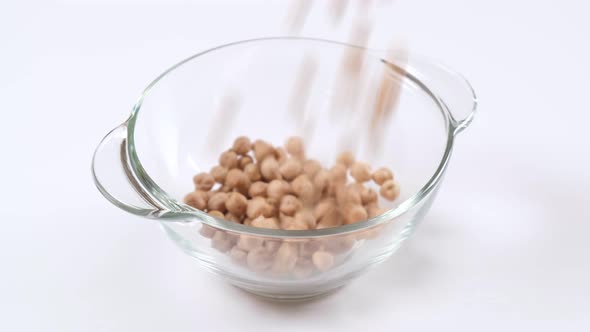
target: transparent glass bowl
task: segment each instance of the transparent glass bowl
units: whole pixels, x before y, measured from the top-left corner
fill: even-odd
[[[175,65],[154,80],[141,95],[128,119],[109,133],[95,150],[92,168],[95,183],[102,194],[113,204],[130,213],[159,221],[166,233],[180,248],[207,268],[240,288],[264,296],[281,299],[300,299],[315,296],[338,288],[391,255],[411,233],[430,207],[449,161],[455,138],[471,121],[477,105],[473,89],[461,75],[423,57],[402,52],[384,52],[331,41],[305,38],[277,37],[242,41],[221,46],[192,56]],[[393,170],[401,188],[401,196],[394,202],[379,202],[387,211],[379,216],[353,224],[320,230],[292,231],[255,228],[215,218],[183,203],[183,197],[193,190],[192,176],[216,165],[219,154],[239,135],[266,140],[280,146],[289,135],[305,136],[307,154],[327,166],[332,165],[337,153],[345,149],[355,150],[357,158],[377,167],[385,166]],[[380,121],[378,131],[369,125],[371,111],[376,101],[375,86],[384,77],[400,89],[400,98],[392,116]],[[303,100],[294,98],[293,91],[303,63],[312,64],[313,79],[305,83],[310,95]],[[360,56],[362,68],[353,81],[342,79],[342,56]],[[311,261],[311,255],[318,250],[328,253],[331,266],[319,270]]]

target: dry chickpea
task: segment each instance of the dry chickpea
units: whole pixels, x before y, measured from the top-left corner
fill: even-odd
[[[223,213],[217,210],[211,210],[213,211],[209,211],[208,214],[209,215],[213,217],[221,219],[225,219],[225,217]]]
[[[303,279],[308,277],[312,275],[313,273],[314,267],[313,263],[310,259],[304,258],[299,257],[295,266],[292,272],[294,277],[299,279]]]
[[[216,231],[214,235],[211,240],[211,245],[213,248],[218,250],[222,252],[226,252],[230,250],[231,249],[233,245],[231,241],[225,232],[221,231]]]
[[[271,253],[275,253],[278,249],[280,246],[282,242],[281,240],[265,240],[264,245],[265,250],[266,250]]]
[[[268,184],[264,182],[258,181],[259,182],[254,182],[250,187],[248,192],[249,196],[253,198],[253,197],[262,196],[262,197],[266,196],[266,195]]]
[[[218,166],[214,166],[211,170],[210,173],[213,177],[215,181],[216,182],[222,184],[224,183],[228,171],[225,167],[217,165]]]
[[[209,191],[213,186],[215,184],[215,180],[211,174],[202,172],[198,174],[193,177],[193,181],[197,190]]]
[[[235,168],[237,169],[230,169],[226,177],[225,185],[231,189],[236,189],[243,193],[247,193],[251,183],[250,178],[242,170]]]
[[[270,268],[273,262],[273,254],[263,247],[260,247],[255,249],[248,252],[247,259],[247,264],[252,270],[259,271],[263,271]]]
[[[263,197],[258,196],[248,201],[247,209],[246,212],[248,217],[252,219],[256,218],[260,216],[271,216],[272,208],[266,201]]]
[[[215,228],[205,224],[202,224],[201,228],[199,232],[202,236],[209,239],[213,237],[216,231]]]
[[[262,162],[265,158],[269,156],[273,156],[274,152],[274,149],[272,145],[262,140],[258,140],[253,143],[253,149],[255,158],[258,163]]]
[[[280,179],[281,177],[279,169],[279,165],[277,161],[274,157],[266,157],[268,158],[264,159],[260,165],[260,172],[262,176],[266,181],[270,181],[276,179]]]
[[[337,158],[337,163],[343,165],[347,168],[351,167],[351,166],[355,161],[354,155],[349,151],[345,151],[341,153],[340,153]]]
[[[311,227],[309,225],[309,221],[304,218],[301,217],[297,218],[285,215],[281,217],[281,229],[290,230],[307,230]]]
[[[256,227],[274,229],[279,229],[279,223],[277,219],[275,218],[265,218],[264,216],[260,216],[252,220],[251,225],[251,226]]]
[[[327,170],[322,169],[317,172],[317,173],[314,178],[313,182],[315,191],[322,195],[327,192],[328,189],[330,184],[330,174]]]
[[[267,197],[273,199],[278,203],[283,196],[288,193],[290,185],[285,181],[276,179],[271,181],[268,183],[267,190]]]
[[[337,203],[341,206],[348,204],[361,204],[361,196],[354,186],[346,186],[341,184],[336,186],[336,197]]]
[[[314,216],[316,220],[320,220],[321,219],[327,214],[331,211],[336,208],[335,202],[332,198],[328,198],[321,201],[315,206],[314,212]]]
[[[381,196],[390,201],[392,201],[396,199],[400,194],[400,185],[392,180],[387,180],[381,185],[380,192]]]
[[[340,164],[336,164],[329,170],[330,174],[329,175],[331,184],[335,185],[336,184],[344,184],[346,181],[346,167]]]
[[[225,203],[227,210],[232,214],[240,218],[246,211],[247,205],[248,205],[248,201],[245,196],[238,192],[233,192],[229,194],[229,195]]]
[[[302,165],[300,161],[294,158],[288,158],[279,168],[279,170],[283,178],[284,178],[289,181],[293,180],[294,179],[299,175],[300,175],[303,170],[303,169]]]
[[[196,191],[190,193],[184,198],[184,202],[187,204],[200,210],[202,210],[206,209],[207,205],[208,197],[207,193],[203,191]]]
[[[238,166],[238,162],[237,155],[235,152],[231,151],[227,151],[223,153],[222,153],[219,159],[219,164],[224,167],[228,169],[232,169],[237,167]]]
[[[228,221],[230,221],[236,223],[241,223],[241,218],[229,212],[225,214],[224,219]]]
[[[322,168],[320,163],[316,160],[310,159],[308,159],[303,162],[303,171],[310,179],[314,179],[316,175]]]
[[[251,182],[259,181],[261,179],[261,175],[257,164],[252,163],[247,165],[244,168],[244,172],[249,178]]]
[[[318,221],[317,226],[316,228],[319,229],[335,227],[342,225],[343,221],[343,218],[341,212],[337,209],[333,209],[327,213]]]
[[[361,201],[363,205],[379,201],[378,200],[378,195],[376,191],[370,188],[363,188],[360,193]]]
[[[295,266],[298,259],[297,248],[295,244],[286,242],[283,242],[277,250],[271,270],[272,272],[282,274],[292,271]]]
[[[261,238],[247,235],[240,235],[240,237],[237,243],[238,248],[247,252],[254,250],[254,249],[262,247],[265,241]]]
[[[384,167],[377,169],[372,175],[372,178],[375,183],[379,185],[382,185],[385,181],[389,180],[393,180],[393,176],[392,172],[388,169]]]
[[[323,245],[322,241],[318,240],[305,240],[299,244],[299,253],[300,257],[308,258],[312,256],[314,252],[315,252],[321,249]]]
[[[247,252],[242,250],[236,246],[234,246],[230,251],[230,256],[234,262],[241,264],[246,264],[247,260],[247,256],[248,254]]]
[[[294,219],[295,217],[295,224],[299,225],[303,225],[306,224],[309,230],[310,229],[316,228],[316,226],[317,222],[311,210],[305,209],[304,209],[297,212],[296,213]]]
[[[280,147],[277,147],[275,150],[275,156],[280,166],[281,165],[288,159],[287,154],[284,148]]]
[[[364,220],[366,220],[368,216],[367,212],[363,206],[361,205],[351,204],[344,207],[345,224],[349,224]]]
[[[304,146],[302,138],[298,137],[289,137],[285,143],[285,147],[288,153],[293,156],[297,158],[301,158],[301,160],[304,156]]]
[[[235,139],[233,144],[232,149],[236,154],[241,155],[245,155],[250,151],[251,147],[251,143],[249,138],[244,136],[241,136]]]
[[[370,166],[366,163],[360,162],[354,162],[351,167],[351,176],[358,182],[365,182],[370,180],[371,178]]]
[[[306,175],[303,174],[294,179],[291,186],[294,193],[305,203],[310,201],[314,196],[314,187],[312,183]]]
[[[239,166],[240,169],[244,170],[246,166],[253,163],[254,162],[252,158],[251,157],[246,155],[241,157],[238,162]]]
[[[334,257],[331,253],[324,251],[316,251],[312,256],[312,261],[316,268],[321,271],[324,272],[330,269],[334,264]]]
[[[222,212],[222,213],[226,211],[225,202],[228,198],[228,194],[223,192],[218,192],[213,195],[209,200],[207,206],[210,211],[216,210]]]
[[[280,207],[280,212],[284,214],[289,216],[293,216],[297,210],[301,209],[302,208],[302,204],[295,196],[291,195],[286,195],[281,198]]]
[[[380,207],[376,205],[378,204],[373,204],[371,203],[365,206],[366,211],[367,209],[368,217],[371,218],[372,218],[384,213],[384,212],[388,211],[387,210],[379,208]]]

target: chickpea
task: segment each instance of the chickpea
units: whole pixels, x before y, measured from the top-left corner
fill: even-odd
[[[255,227],[264,228],[275,229],[279,229],[279,223],[277,219],[275,218],[266,218],[262,215],[252,220],[251,225],[251,226]]]
[[[375,183],[379,185],[382,185],[385,181],[389,180],[393,180],[393,176],[392,172],[388,169],[384,167],[377,169],[372,175],[372,178]]]
[[[273,156],[274,152],[274,149],[272,145],[262,140],[258,140],[253,143],[253,149],[255,158],[258,163],[262,162],[266,157]]]
[[[241,217],[246,212],[247,204],[248,206],[248,201],[245,196],[238,192],[233,192],[229,194],[229,195],[225,203],[226,209],[232,214],[236,216]]]
[[[312,275],[314,270],[314,266],[311,260],[305,258],[299,257],[295,266],[292,272],[294,277],[299,279],[303,279],[308,277]]]
[[[223,153],[222,153],[219,159],[219,164],[224,167],[228,169],[232,169],[237,167],[238,166],[238,162],[237,155],[235,152],[231,151],[227,151]]]
[[[280,166],[281,165],[288,159],[287,154],[284,148],[280,147],[277,147],[275,150],[275,156]]]
[[[307,225],[307,229],[311,229],[316,228],[316,220],[312,212],[313,211],[307,210],[309,209],[304,209],[297,212],[296,213],[294,218],[295,220],[295,224],[300,226],[297,227],[305,227],[302,225]]]
[[[215,182],[215,180],[211,174],[205,173],[203,172],[198,174],[193,177],[193,181],[197,190],[209,191],[213,186]]]
[[[247,264],[252,270],[259,271],[263,271],[269,269],[273,263],[272,253],[264,248],[260,247],[255,249],[248,252],[247,259]]]
[[[232,247],[232,245],[231,241],[225,232],[221,231],[216,231],[214,235],[211,240],[211,246],[221,252],[225,252],[229,251]]]
[[[244,170],[246,166],[253,163],[254,162],[252,158],[251,157],[246,155],[241,157],[238,162],[239,166],[240,169]]]
[[[230,251],[230,256],[234,262],[235,262],[239,264],[246,264],[247,260],[247,256],[248,254],[247,252],[240,249],[236,246],[234,246]]]
[[[251,182],[253,182],[261,180],[261,175],[257,164],[252,163],[247,165],[244,168],[244,173],[247,175]]]
[[[316,160],[310,159],[303,161],[303,171],[310,179],[314,179],[317,173],[322,169],[321,164]]]
[[[378,195],[376,191],[370,188],[363,188],[360,193],[361,201],[363,205],[367,205],[367,204],[375,202],[375,204],[378,200]]]
[[[371,218],[372,218],[382,214],[386,212],[387,210],[379,208],[380,207],[376,205],[378,204],[371,204],[371,203],[365,206],[366,211],[367,209],[368,217]]]
[[[331,253],[324,251],[316,251],[312,256],[312,261],[314,265],[315,265],[317,269],[323,272],[327,271],[333,267],[334,263],[334,257]]]
[[[203,237],[211,239],[214,235],[216,231],[216,229],[208,225],[204,224],[203,223],[199,232]]]
[[[249,218],[252,219],[262,216],[268,217],[271,215],[272,209],[263,197],[258,196],[248,201],[246,213]]]
[[[283,178],[284,178],[289,181],[293,180],[294,179],[299,175],[300,175],[303,170],[303,167],[300,161],[294,158],[288,158],[279,168],[279,170]]]
[[[329,198],[330,199],[325,199],[319,202],[316,206],[314,210],[314,216],[316,220],[320,220],[321,219],[327,214],[336,208],[335,203],[333,199]]]
[[[308,230],[309,226],[308,221],[303,218],[296,218],[289,216],[285,215],[281,217],[281,229],[290,230]]]
[[[304,146],[302,138],[298,137],[289,137],[285,143],[285,147],[288,153],[293,156],[297,158],[301,158],[301,160],[304,156]]]
[[[224,219],[231,222],[238,223],[238,224],[241,223],[241,217],[239,217],[229,212],[225,214]]]
[[[341,153],[340,153],[337,158],[337,163],[343,165],[347,168],[351,167],[355,160],[354,155],[349,151],[345,151]]]
[[[314,187],[312,183],[306,175],[303,174],[294,179],[291,185],[293,192],[304,202],[309,202],[314,196]]]
[[[368,164],[361,162],[356,162],[352,164],[351,169],[351,174],[354,179],[358,182],[365,182],[370,180],[371,178],[370,166]]]
[[[185,195],[184,201],[186,204],[191,206],[200,210],[205,210],[207,207],[208,196],[206,192],[202,191],[197,191],[189,193],[186,197]]]
[[[341,184],[336,186],[336,198],[339,205],[342,206],[352,203],[353,204],[361,204],[361,197],[360,193],[356,190],[354,186],[346,186]]]
[[[223,192],[218,192],[213,195],[209,200],[207,206],[210,211],[216,210],[221,212],[222,213],[226,212],[225,202],[228,198],[228,194]]]
[[[300,243],[299,248],[299,253],[300,257],[308,258],[312,256],[314,252],[315,252],[321,249],[323,245],[322,241],[318,240],[304,240],[306,241]]]
[[[251,147],[251,143],[249,138],[244,136],[241,136],[235,139],[233,144],[232,149],[236,154],[241,155],[245,155],[250,151]]]
[[[381,185],[380,192],[381,196],[390,201],[392,201],[399,197],[400,193],[400,185],[392,180],[387,180]]]
[[[266,181],[270,181],[276,179],[280,179],[281,177],[279,169],[279,165],[275,158],[273,157],[267,157],[267,158],[263,160],[260,166],[260,172],[262,176]]]
[[[250,187],[248,192],[249,196],[253,198],[253,197],[262,196],[262,197],[266,196],[266,195],[268,184],[264,182],[258,181],[259,182],[254,182]]]
[[[247,193],[251,183],[250,178],[242,170],[235,168],[237,169],[230,169],[226,177],[225,185],[231,189],[236,189],[242,193]]]
[[[315,191],[319,193],[322,195],[327,192],[328,189],[330,184],[330,174],[327,170],[322,169],[317,172],[317,173],[314,178],[313,182]]]
[[[340,164],[335,164],[330,170],[330,180],[331,184],[335,185],[336,184],[342,184],[346,182],[346,167]]]
[[[219,211],[215,210],[211,210],[213,211],[209,211],[208,214],[209,215],[216,218],[221,219],[225,219],[225,217],[223,213]]]
[[[280,204],[280,212],[284,214],[289,216],[293,216],[297,210],[298,210],[302,208],[302,204],[295,196],[291,195],[286,195],[282,197]]]
[[[225,167],[217,165],[218,166],[214,166],[211,170],[210,173],[213,177],[215,181],[216,182],[222,184],[224,183],[228,171]]]
[[[298,259],[297,248],[295,244],[286,242],[283,242],[278,249],[275,256],[271,271],[275,273],[282,274],[287,273],[293,270],[295,266]]]
[[[238,248],[247,252],[254,250],[254,249],[262,247],[265,241],[261,238],[247,235],[240,235],[240,237],[237,243]]]
[[[345,218],[345,223],[348,224],[354,223],[359,221],[366,220],[368,216],[367,212],[364,207],[360,205],[351,204],[346,206],[345,206],[344,210]]]
[[[333,209],[327,213],[319,220],[316,228],[319,229],[335,227],[342,225],[343,221],[343,218],[341,213],[339,209]]]

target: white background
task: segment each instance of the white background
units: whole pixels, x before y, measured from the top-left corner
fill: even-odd
[[[589,331],[590,323],[590,152],[588,90],[590,86],[590,9],[585,1],[537,1],[400,0],[380,10],[371,45],[385,47],[392,38],[455,67],[469,78],[480,96],[480,111],[472,126],[460,136],[438,200],[415,235],[392,259],[333,295],[309,303],[277,304],[247,295],[204,271],[166,239],[156,224],[124,213],[108,203],[95,189],[90,176],[90,159],[95,146],[106,132],[126,117],[137,95],[157,74],[182,58],[217,44],[248,38],[281,34],[287,7],[284,1],[98,1],[1,1],[0,6],[0,147],[3,155],[0,165],[0,331],[235,331],[416,330],[520,330],[526,326],[542,330]],[[347,29],[334,30],[324,23],[323,1],[318,1],[302,35],[343,39]]]

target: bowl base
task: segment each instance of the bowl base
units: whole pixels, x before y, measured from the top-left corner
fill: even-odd
[[[232,285],[241,290],[247,293],[264,299],[273,301],[278,302],[299,302],[310,301],[330,295],[342,289],[346,285],[341,285],[334,288],[329,289],[311,293],[303,293],[287,294],[273,293],[256,290],[247,288],[240,285],[232,284]]]

